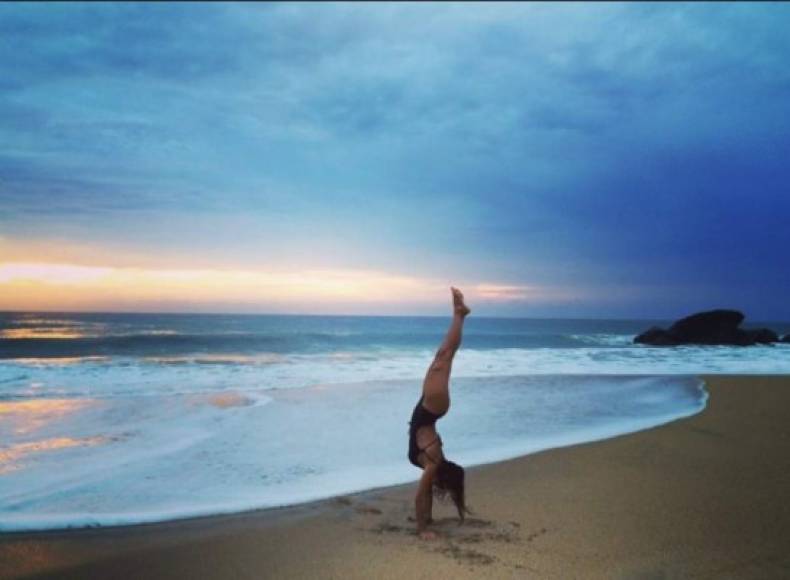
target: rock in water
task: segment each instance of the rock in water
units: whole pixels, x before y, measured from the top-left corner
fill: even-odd
[[[740,312],[733,310],[712,310],[691,315],[677,321],[667,330],[657,327],[653,327],[634,338],[634,342],[658,346],[671,346],[685,344],[734,345],[745,346],[757,344],[768,344],[779,341],[776,333],[769,329],[746,330],[739,328],[745,316]]]
[[[754,343],[761,344],[769,344],[779,342],[779,338],[776,332],[766,328],[745,331],[751,340],[752,339]]]
[[[741,343],[743,340],[742,331],[738,328],[745,316],[739,311],[731,310],[712,310],[691,315],[676,322],[670,327],[669,332],[675,339],[679,343],[724,344]]]
[[[677,344],[668,331],[658,327],[651,327],[651,328],[634,338],[634,342],[637,343],[647,344],[659,346],[672,346]]]

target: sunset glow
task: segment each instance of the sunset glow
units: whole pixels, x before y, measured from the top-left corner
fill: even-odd
[[[0,310],[105,309],[167,310],[184,305],[188,309],[200,309],[222,304],[225,308],[267,309],[312,308],[319,311],[338,305],[346,308],[359,306],[395,304],[405,306],[444,304],[447,300],[448,283],[440,280],[407,276],[376,271],[341,269],[311,269],[299,271],[276,270],[152,269],[121,267],[99,267],[64,264],[32,263],[6,263],[0,265]],[[559,293],[533,286],[515,286],[465,281],[464,286],[470,298],[489,302],[557,300]],[[75,330],[65,327],[48,329],[46,333],[33,335],[25,329],[10,329],[11,338],[74,338]]]

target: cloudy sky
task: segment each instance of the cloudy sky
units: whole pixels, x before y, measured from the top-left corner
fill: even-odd
[[[790,4],[407,4],[35,4],[3,3],[0,14],[0,309],[279,312],[427,314],[444,313],[448,283],[463,287],[481,315],[672,318],[706,307],[739,307],[752,319],[790,319]]]

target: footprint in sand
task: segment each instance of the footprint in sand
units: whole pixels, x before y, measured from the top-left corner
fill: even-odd
[[[474,550],[461,548],[450,543],[448,545],[440,547],[434,551],[445,555],[463,564],[482,565],[489,565],[495,562],[496,558],[487,554]]]
[[[545,528],[541,528],[541,529],[528,535],[526,539],[527,542],[530,542],[539,537],[545,534],[548,530]]]
[[[355,512],[362,514],[376,515],[380,515],[383,513],[381,509],[374,507],[366,505],[360,505],[355,508]]]
[[[404,527],[392,524],[388,522],[384,522],[372,529],[373,532],[378,534],[391,533],[398,533],[408,531],[413,534],[413,530],[408,530]]]
[[[515,522],[499,525],[492,521],[480,518],[467,518],[461,525],[456,517],[441,518],[433,521],[433,527],[439,535],[435,542],[424,542],[416,541],[415,525],[415,516],[406,516],[407,525],[399,525],[386,520],[367,530],[380,536],[392,534],[414,538],[417,546],[421,549],[443,555],[467,566],[483,566],[490,565],[497,561],[497,557],[478,549],[488,544],[513,544],[521,541],[519,534],[520,523]],[[361,506],[356,509],[362,513],[381,515],[381,510],[367,506]],[[529,536],[532,539],[545,532],[545,528]]]
[[[484,528],[493,527],[494,523],[488,520],[481,519],[475,518],[465,518],[463,525],[467,527],[478,528]]]

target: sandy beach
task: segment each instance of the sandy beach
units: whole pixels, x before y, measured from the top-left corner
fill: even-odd
[[[430,542],[419,541],[413,532],[413,485],[382,489],[291,508],[139,526],[59,532],[7,534],[0,537],[0,578],[60,577],[85,578],[612,578],[647,579],[692,578],[789,578],[790,570],[790,505],[785,498],[790,488],[790,377],[710,377],[705,377],[710,399],[703,413],[653,429],[608,440],[547,451],[518,459],[468,470],[468,500],[475,513],[460,527],[449,505],[436,504],[434,514],[440,539]]]

